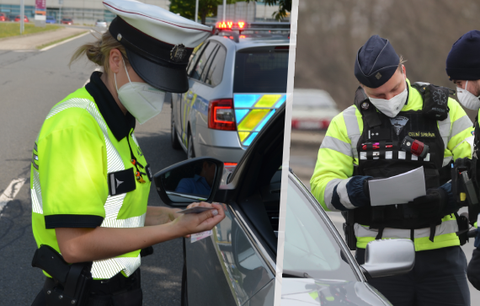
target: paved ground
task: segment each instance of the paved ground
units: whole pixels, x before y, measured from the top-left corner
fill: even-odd
[[[64,27],[64,28],[57,30],[50,31],[41,33],[18,36],[0,39],[0,50],[36,50],[37,46],[39,46],[56,41],[78,34],[83,33],[88,33],[91,29],[87,27]]]

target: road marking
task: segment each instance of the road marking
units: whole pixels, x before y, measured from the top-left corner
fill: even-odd
[[[49,46],[39,50],[40,51],[46,51],[50,49],[65,43],[69,42],[73,40],[84,36],[91,33],[90,32],[90,31],[87,32],[82,34],[71,38],[60,42],[56,44],[52,45]]]
[[[13,200],[27,179],[25,178],[21,178],[11,181],[11,182],[7,188],[5,189],[4,193],[0,195],[0,213],[2,212],[7,203]]]

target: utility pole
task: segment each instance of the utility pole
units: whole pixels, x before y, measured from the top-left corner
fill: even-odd
[[[198,22],[198,12],[199,0],[196,0],[195,13],[195,22]]]
[[[24,30],[24,0],[21,0],[20,9],[20,34],[23,34]]]
[[[226,0],[223,0],[223,21],[227,20],[226,19]]]
[[[63,2],[63,0],[59,0],[59,19],[58,21],[60,25],[61,22],[62,16],[61,14],[63,13],[61,13]]]

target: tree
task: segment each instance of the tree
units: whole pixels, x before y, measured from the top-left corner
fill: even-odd
[[[287,16],[287,12],[291,12],[292,4],[292,0],[263,0],[263,2],[267,5],[273,6],[277,5],[279,6],[279,10],[273,15],[276,20],[281,20],[285,18]],[[246,0],[247,2],[254,1],[256,2],[261,0]]]
[[[195,10],[196,0],[171,0],[170,5],[170,11],[174,13],[179,14],[184,17],[193,20],[195,19]],[[211,17],[217,15],[217,9],[219,4],[223,4],[223,0],[199,0],[198,16],[202,24],[205,24],[206,20],[206,17]],[[235,3],[238,0],[226,0],[227,4]]]

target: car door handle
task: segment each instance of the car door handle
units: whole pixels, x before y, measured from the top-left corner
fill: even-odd
[[[193,94],[189,93],[187,95],[187,99],[189,100],[193,99]]]

